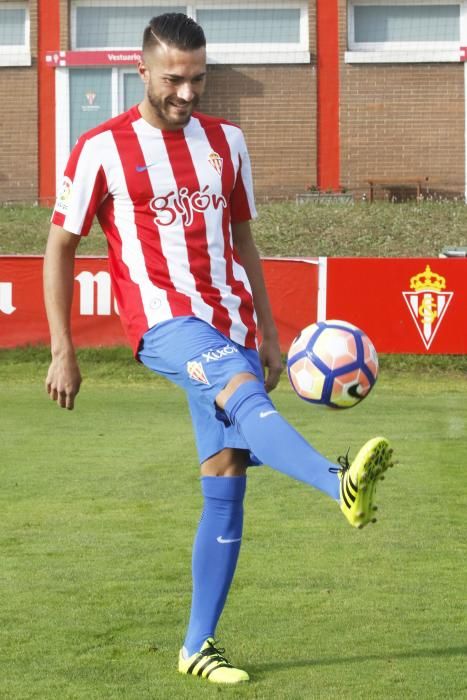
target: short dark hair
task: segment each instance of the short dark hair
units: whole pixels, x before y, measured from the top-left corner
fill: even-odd
[[[143,38],[143,52],[150,50],[161,43],[186,51],[194,50],[206,46],[206,39],[202,27],[186,15],[182,13],[167,13],[153,17],[144,31]]]

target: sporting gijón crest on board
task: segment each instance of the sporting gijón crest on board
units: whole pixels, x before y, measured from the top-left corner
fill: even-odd
[[[402,292],[404,298],[422,340],[428,351],[440,326],[444,316],[453,297],[455,292],[446,291],[446,279],[435,272],[427,265],[425,271],[411,277],[410,282],[410,291]]]

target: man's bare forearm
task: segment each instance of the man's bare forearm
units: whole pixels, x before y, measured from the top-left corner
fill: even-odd
[[[50,233],[44,259],[44,298],[51,339],[51,349],[53,355],[73,349],[70,320],[74,280],[74,264],[76,248],[79,239],[56,227],[52,227]]]
[[[81,377],[75,354],[71,333],[71,324],[70,320],[74,281],[74,263],[79,237],[73,235],[56,226],[52,225],[48,240],[44,263],[44,298],[50,331],[52,360],[46,379],[46,389],[51,399],[57,402],[61,407],[71,409],[74,405],[74,399],[80,389]]]

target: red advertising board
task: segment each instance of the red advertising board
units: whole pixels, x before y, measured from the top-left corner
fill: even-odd
[[[44,343],[50,343],[42,292],[42,276],[43,260],[42,256],[32,257],[12,256],[0,258],[0,347],[11,347]],[[107,269],[107,260],[99,258],[77,258],[75,266],[75,286],[72,313],[72,323],[74,340],[78,346],[87,346],[122,344],[126,342],[113,302],[110,287],[110,279]]]
[[[327,259],[264,259],[262,264],[275,319],[278,326],[282,351],[286,351],[299,330],[319,318],[332,318],[351,321],[367,332],[379,352],[431,354],[467,354],[467,259],[385,258],[332,258]],[[49,338],[42,293],[42,257],[0,256],[0,347],[14,347],[29,344],[49,343]],[[75,289],[72,313],[73,336],[77,346],[100,346],[126,343],[112,295],[106,259],[78,257],[75,268]]]
[[[49,337],[42,292],[42,257],[5,256],[0,258],[0,348],[49,343]],[[111,290],[106,258],[77,257],[75,267],[75,284],[72,317],[73,338],[77,346],[108,346],[126,343]],[[262,261],[266,283],[270,294],[274,316],[278,325],[282,349],[286,351],[291,341],[302,327],[316,320],[316,305],[318,285],[318,260],[293,260],[267,259]]]
[[[378,351],[390,353],[446,354],[467,354],[467,259],[409,258],[328,258],[327,263],[327,297],[326,318],[338,318],[347,320],[362,328],[369,335]]]

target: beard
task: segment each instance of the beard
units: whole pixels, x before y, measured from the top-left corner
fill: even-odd
[[[147,98],[157,118],[164,123],[164,121],[168,129],[173,129],[182,128],[187,125],[195,108],[199,102],[199,97],[195,95],[190,102],[181,102],[174,98],[162,98],[158,96],[153,92],[152,87],[148,84],[147,94]],[[182,111],[178,111],[173,106],[185,108]]]

